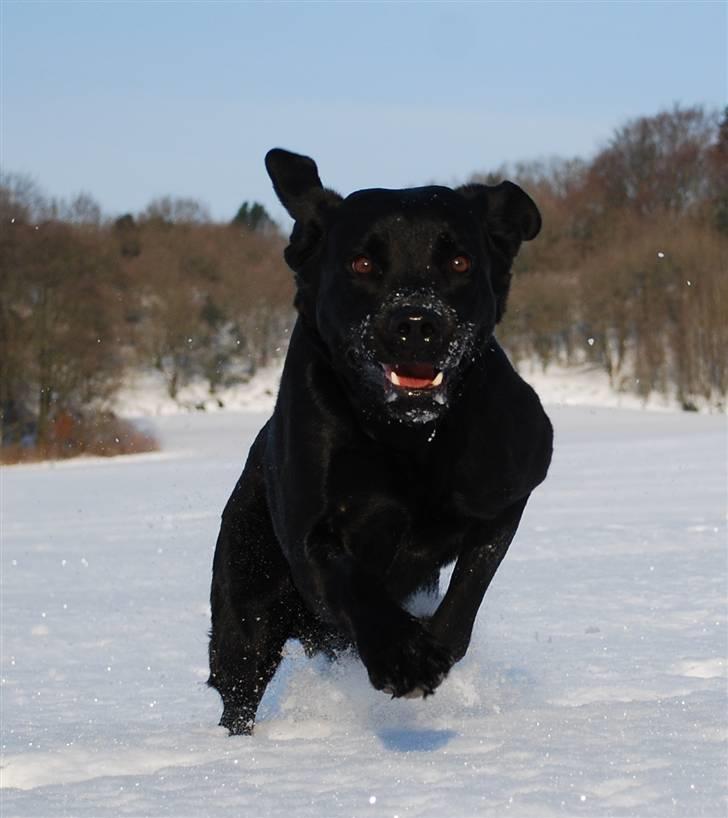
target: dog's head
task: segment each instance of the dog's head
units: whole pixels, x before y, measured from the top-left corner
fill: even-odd
[[[358,191],[345,198],[322,186],[314,160],[277,148],[266,154],[266,165],[277,195],[295,222],[285,256],[297,279],[296,308],[325,344],[331,363],[359,407],[387,419],[414,425],[438,419],[446,410],[465,371],[486,344],[505,309],[511,278],[510,268],[521,242],[536,237],[542,223],[538,210],[528,194],[507,180],[496,186],[473,184],[454,189],[433,186],[398,190],[372,189]]]

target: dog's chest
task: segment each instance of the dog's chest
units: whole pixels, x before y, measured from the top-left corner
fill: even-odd
[[[407,526],[401,532],[398,538],[391,542],[390,558],[385,571],[385,582],[396,595],[407,594],[429,580],[439,569],[455,560],[461,549],[467,526],[463,519],[438,510],[419,506],[409,510]]]
[[[339,472],[333,526],[345,548],[362,560],[376,573],[392,576],[402,574],[412,577],[427,574],[456,558],[470,521],[454,508],[450,494],[442,484],[441,475],[422,464],[417,468],[389,458],[386,467],[372,458],[366,475],[363,466],[355,471],[358,478],[356,487],[348,483]]]
[[[450,476],[449,470],[430,464],[423,464],[410,472],[408,478],[400,483],[398,501],[406,521],[396,545],[395,560],[421,561],[440,566],[455,559],[461,547],[464,535],[471,521],[457,509],[448,480]]]

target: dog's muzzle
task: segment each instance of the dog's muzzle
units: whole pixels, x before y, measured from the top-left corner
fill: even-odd
[[[451,329],[445,313],[432,308],[415,305],[402,305],[389,310],[382,320],[383,329],[382,333],[385,346],[392,352],[394,360],[419,362],[426,361],[433,361],[440,357],[446,337],[450,335]]]
[[[352,366],[348,375],[354,375],[358,388],[364,387],[370,395],[380,397],[376,402],[385,408],[389,419],[408,424],[420,424],[440,418],[447,408],[457,379],[457,373],[464,357],[468,355],[474,330],[472,325],[458,321],[456,312],[432,291],[395,292],[374,315],[368,316],[352,330],[347,348],[347,359]]]
[[[375,322],[374,330],[378,340],[379,358],[387,383],[396,390],[416,391],[423,390],[436,390],[443,385],[444,373],[439,363],[444,357],[453,333],[454,323],[451,312],[440,300],[428,293],[406,294],[397,294],[380,312]]]

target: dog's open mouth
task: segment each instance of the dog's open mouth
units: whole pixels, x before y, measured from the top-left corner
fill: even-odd
[[[429,364],[417,363],[408,363],[406,364],[382,364],[387,381],[396,388],[407,390],[421,390],[434,389],[442,385],[445,374]]]

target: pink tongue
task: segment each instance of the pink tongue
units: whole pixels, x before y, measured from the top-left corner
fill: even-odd
[[[410,377],[399,375],[400,386],[407,388],[425,388],[431,385],[431,379],[425,379],[413,377]]]
[[[407,365],[395,366],[394,369],[400,381],[400,386],[407,388],[417,389],[426,388],[432,385],[432,381],[436,375],[434,368],[426,364],[409,364]]]

